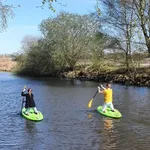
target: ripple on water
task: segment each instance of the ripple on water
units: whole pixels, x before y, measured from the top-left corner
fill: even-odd
[[[0,110],[1,116],[0,131],[0,149],[6,150],[9,149],[33,149],[39,150],[43,149],[50,150],[113,150],[138,150],[149,149],[150,133],[149,129],[150,123],[150,117],[149,113],[150,103],[150,88],[117,85],[117,84],[111,85],[114,89],[114,106],[122,113],[123,117],[120,119],[113,119],[102,116],[96,112],[96,107],[104,102],[102,95],[97,95],[94,99],[92,108],[88,109],[87,104],[97,89],[98,82],[76,82],[67,80],[51,79],[24,78],[15,76],[9,73],[0,73],[0,99],[1,105]],[[38,109],[42,111],[44,115],[44,120],[40,122],[34,122],[28,121],[20,116],[21,100],[20,91],[24,85],[33,88]]]

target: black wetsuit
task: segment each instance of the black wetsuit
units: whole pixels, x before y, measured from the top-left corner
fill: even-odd
[[[26,97],[26,99],[25,108],[34,107],[36,107],[34,99],[34,94],[33,96],[32,92],[30,97],[29,93],[27,93],[21,92],[21,95]]]

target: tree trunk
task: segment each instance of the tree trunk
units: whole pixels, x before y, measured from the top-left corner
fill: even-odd
[[[126,64],[126,68],[129,72],[129,59],[128,52],[126,52],[125,55],[126,61],[125,59]]]
[[[150,57],[150,38],[147,38],[147,42],[146,43],[148,44],[146,44],[148,51],[148,57]]]

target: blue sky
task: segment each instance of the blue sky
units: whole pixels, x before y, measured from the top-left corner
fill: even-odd
[[[6,30],[1,33],[0,34],[0,54],[11,54],[19,51],[21,46],[21,42],[26,35],[40,36],[40,31],[38,30],[38,26],[42,21],[43,20],[49,18],[47,17],[56,16],[60,11],[64,11],[72,13],[84,14],[88,14],[91,12],[95,11],[96,0],[59,0],[59,2],[67,6],[63,6],[59,4],[55,3],[53,5],[56,10],[56,13],[55,13],[48,9],[48,8],[45,4],[44,9],[38,8],[35,6],[40,6],[42,1],[43,0],[7,0],[5,1],[9,4],[13,4],[15,6],[20,5],[21,7],[19,8],[15,8],[14,11],[15,15],[13,19],[8,19],[8,26]]]

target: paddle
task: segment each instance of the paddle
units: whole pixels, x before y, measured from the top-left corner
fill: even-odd
[[[96,95],[97,95],[98,91],[99,90],[97,90],[93,97],[89,102],[88,105],[88,107],[89,109],[92,105],[93,100]]]
[[[23,96],[21,108],[21,112],[22,112],[23,106],[23,104],[25,101]],[[24,89],[26,89],[26,86],[24,86]]]
[[[24,97],[22,100],[21,111],[22,113],[23,106],[24,101],[25,103],[24,99]]]

